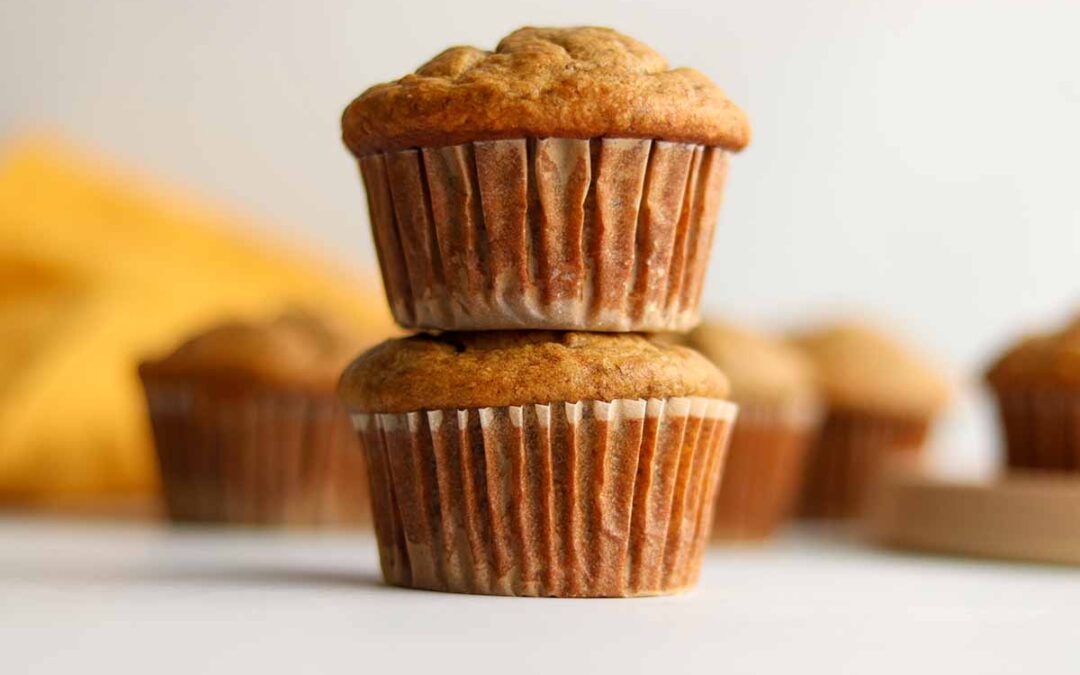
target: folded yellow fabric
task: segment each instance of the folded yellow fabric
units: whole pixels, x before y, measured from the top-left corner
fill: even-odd
[[[36,137],[11,142],[0,154],[0,503],[44,501],[86,495],[147,492],[155,489],[156,477],[150,434],[135,366],[143,358],[165,352],[195,329],[229,317],[259,317],[299,304],[352,322],[372,343],[395,331],[375,284],[362,282],[288,246],[253,237],[259,226],[113,166],[55,139]]]

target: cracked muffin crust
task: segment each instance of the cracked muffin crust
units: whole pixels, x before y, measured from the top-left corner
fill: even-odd
[[[344,326],[324,316],[318,316],[302,309],[291,309],[271,319],[251,322],[234,321],[217,325],[191,337],[170,354],[140,364],[140,371],[144,377],[253,382],[331,393],[342,369],[359,349],[372,344],[374,340],[353,334]]]
[[[529,136],[540,137],[589,138],[601,137],[650,138],[717,146],[737,152],[750,142],[748,117],[709,78],[692,68],[669,68],[665,58],[644,44],[611,29],[595,27],[557,28],[525,27],[503,38],[493,52],[465,46],[449,48],[411,74],[392,82],[375,85],[356,98],[345,111],[342,122],[344,142],[357,157],[376,152]]]

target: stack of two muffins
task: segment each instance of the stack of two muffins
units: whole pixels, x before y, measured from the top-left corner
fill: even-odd
[[[368,458],[374,516],[384,577],[394,585],[473,593],[556,596],[628,596],[675,592],[696,582],[735,406],[726,400],[727,380],[708,360],[688,348],[653,343],[643,332],[687,330],[694,325],[729,155],[745,145],[749,133],[744,115],[705,76],[688,69],[671,70],[655,51],[610,29],[527,29],[504,38],[494,52],[459,47],[445,51],[409,77],[368,89],[348,107],[343,118],[344,141],[360,162],[386,294],[395,317],[404,328],[439,331],[389,341],[365,353],[346,370],[339,386]]]

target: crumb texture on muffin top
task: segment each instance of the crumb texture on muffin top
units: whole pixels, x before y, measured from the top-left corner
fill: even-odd
[[[537,331],[495,331],[425,334],[389,340],[366,352],[349,366],[342,377],[338,392],[348,406],[362,413],[401,413],[413,411],[458,409],[597,400],[666,398],[680,396],[725,397],[728,391],[727,379],[704,357],[688,348],[658,344],[641,335]]]
[[[1027,336],[1011,347],[992,364],[986,375],[987,379],[994,387],[1001,388],[1012,386],[1080,386],[1080,313],[1067,326],[1056,332]]]
[[[710,359],[729,379],[732,389],[732,397],[736,402],[767,405],[812,404],[816,398],[816,387],[812,364],[802,353],[782,340],[725,321],[707,320],[700,325],[687,336],[688,344]]]
[[[945,407],[950,399],[950,387],[946,378],[926,360],[880,330],[862,323],[853,322],[839,324],[795,336],[794,341],[812,361],[822,394],[830,406],[879,414],[919,417],[932,415]]]
[[[653,138],[718,146],[739,151],[749,142],[750,132],[747,116],[704,74],[689,68],[669,69],[666,60],[650,47],[608,28],[520,28],[500,41],[494,52],[463,46],[449,48],[404,78],[368,88],[346,108],[342,122],[344,142],[357,157],[379,151],[460,144],[465,142],[529,136],[579,138],[610,137]]]
[[[343,368],[360,350],[371,344],[343,326],[304,310],[292,309],[275,318],[260,322],[232,321],[214,326],[190,338],[171,353],[162,358],[141,364],[140,373],[145,377],[164,377],[218,380],[225,382],[257,382],[302,388],[312,388],[332,392]]]

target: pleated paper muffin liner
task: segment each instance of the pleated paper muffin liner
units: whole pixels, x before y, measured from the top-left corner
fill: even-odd
[[[740,404],[739,419],[734,428],[718,493],[713,522],[713,538],[719,540],[757,540],[769,537],[792,515],[802,483],[804,461],[819,420],[818,411],[811,407],[793,408],[775,405]]]
[[[555,329],[602,331],[683,331],[698,323],[698,307],[728,165],[728,153],[721,148],[644,139],[519,138],[371,154],[358,160],[367,192],[373,231],[387,296],[396,321],[404,327],[448,330]]]
[[[1012,468],[1076,472],[1080,469],[1080,389],[1041,387],[1004,389],[996,391],[999,414],[1005,434],[1007,465]]]
[[[148,378],[144,381],[168,514],[173,521],[254,525],[317,526],[352,526],[370,524],[367,471],[345,410],[332,394],[320,395],[261,387],[204,384]]]
[[[930,418],[888,416],[832,409],[828,413],[821,429],[807,456],[800,515],[812,518],[852,518],[860,514],[882,466],[886,461],[914,461],[919,457],[929,430]]]
[[[383,575],[390,585],[479,594],[572,597],[621,597],[675,593],[696,583],[710,526],[715,493],[736,408],[731,402],[700,398],[598,401],[386,414],[356,414],[353,418],[369,460],[374,515]]]

